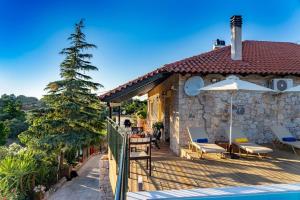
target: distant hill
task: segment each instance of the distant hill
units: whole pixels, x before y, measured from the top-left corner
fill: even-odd
[[[16,97],[17,100],[21,102],[22,106],[22,110],[27,111],[43,107],[43,105],[42,101],[41,101],[35,97],[29,97],[22,95],[20,95]]]

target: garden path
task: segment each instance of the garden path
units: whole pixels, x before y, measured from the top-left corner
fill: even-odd
[[[96,155],[92,157],[91,157],[81,168],[78,173],[80,175],[71,181],[67,182],[57,191],[48,199],[50,200],[100,200],[101,196],[99,188],[99,180],[100,172],[99,165],[100,157],[103,155]]]

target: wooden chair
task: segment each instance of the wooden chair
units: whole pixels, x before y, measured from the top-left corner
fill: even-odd
[[[146,169],[149,170],[149,176],[151,176],[151,143],[152,139],[151,137],[147,137],[145,138],[129,138],[129,169],[128,167],[129,175],[130,178],[130,161],[133,160],[137,161],[138,160],[147,160]],[[133,147],[135,150],[136,151],[131,151],[132,149]]]

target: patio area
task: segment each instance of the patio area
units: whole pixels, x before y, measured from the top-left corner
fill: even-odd
[[[143,191],[150,191],[160,190],[181,189],[204,188],[216,187],[237,186],[288,183],[300,182],[300,157],[293,154],[291,150],[279,150],[277,147],[271,155],[270,153],[270,158],[266,158],[262,160],[257,157],[251,156],[238,159],[220,159],[219,156],[205,155],[204,159],[198,159],[192,160],[178,157],[171,152],[167,145],[162,145],[160,149],[154,149],[152,153],[152,176],[147,178],[146,171],[146,166],[145,161],[131,161],[131,177],[129,180],[129,191],[134,192],[138,191],[138,176],[142,176],[143,182]]]

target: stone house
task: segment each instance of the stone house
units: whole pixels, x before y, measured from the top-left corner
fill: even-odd
[[[206,129],[212,142],[227,140],[225,132],[229,125],[229,110],[230,92],[201,92],[196,96],[188,96],[184,90],[184,86],[189,77],[198,76],[204,81],[204,86],[224,79],[230,75],[236,75],[241,79],[267,87],[271,87],[278,90],[283,90],[300,84],[300,45],[288,42],[253,41],[242,41],[242,16],[233,16],[230,21],[231,33],[231,45],[227,46],[218,39],[211,51],[165,65],[147,74],[114,89],[100,96],[100,100],[106,102],[110,105],[121,102],[137,95],[148,94],[148,124],[149,128],[155,121],[162,121],[165,127],[163,139],[169,141],[171,150],[176,154],[180,154],[180,148],[188,144],[189,139],[187,127],[192,126],[199,126]],[[265,94],[253,92],[238,92],[234,99],[234,110],[233,119],[234,125],[239,125],[252,142],[263,143],[273,142],[274,137],[270,129],[272,125],[279,123],[290,129],[296,136],[300,136],[300,93]]]

